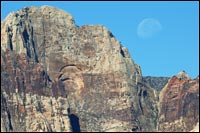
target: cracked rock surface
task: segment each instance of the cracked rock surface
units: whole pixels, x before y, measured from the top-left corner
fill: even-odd
[[[159,97],[158,92],[143,82],[141,68],[130,57],[128,49],[122,46],[122,45],[107,28],[101,25],[85,25],[80,27],[76,26],[74,19],[69,13],[50,6],[43,6],[41,7],[27,7],[15,12],[9,14],[4,21],[1,22],[1,122],[1,131],[44,131],[48,132],[55,131],[63,132],[76,131],[94,131],[98,132],[109,131],[125,132],[136,131],[158,131],[158,126],[157,121],[166,122],[172,117],[167,117],[164,121],[158,116]],[[160,106],[161,116],[163,112],[162,110],[163,106]],[[159,130],[163,127],[160,123]]]

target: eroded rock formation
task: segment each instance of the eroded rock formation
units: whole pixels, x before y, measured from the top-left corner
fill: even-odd
[[[142,73],[140,67],[131,59],[127,48],[123,47],[120,43],[108,29],[100,25],[85,25],[81,27],[76,26],[73,17],[68,13],[50,6],[44,6],[40,7],[26,7],[16,12],[10,13],[7,17],[1,24],[1,131],[44,131],[48,132],[53,131],[94,131],[98,132],[103,131],[182,131],[195,131],[199,121],[199,77],[193,80],[184,72],[172,77],[158,95],[157,91],[151,88],[142,78]]]
[[[192,130],[199,122],[199,75],[196,79],[192,80],[188,75],[188,74],[183,71],[184,72],[181,72],[177,75],[172,77],[163,89],[161,90],[159,98],[160,98],[159,104],[160,104],[159,112],[158,129],[160,131],[170,131],[168,132],[177,131],[184,131],[184,132]]]
[[[39,8],[35,7],[27,7],[8,15],[6,19],[1,24],[1,122],[1,131],[155,131],[157,120],[157,105],[158,97],[157,92],[142,82],[141,68],[131,59],[127,48],[123,47],[107,28],[100,25],[87,25],[80,27],[76,26],[73,17],[69,14],[61,10],[48,6],[43,6]]]

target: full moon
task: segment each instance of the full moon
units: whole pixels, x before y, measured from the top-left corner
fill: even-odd
[[[137,35],[142,38],[150,38],[156,34],[156,33],[160,32],[160,31],[162,28],[162,26],[159,21],[153,18],[146,18],[142,20],[139,24],[137,30]]]

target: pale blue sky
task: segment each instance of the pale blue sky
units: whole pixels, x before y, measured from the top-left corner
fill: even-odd
[[[35,6],[50,5],[64,10],[72,14],[75,19],[76,24],[80,26],[87,24],[101,24],[107,27],[122,44],[124,46],[128,48],[131,55],[134,61],[141,66],[143,76],[167,76],[171,77],[184,69],[193,79],[199,74],[199,2],[130,2],[96,2],[98,1],[90,2],[68,2],[70,1],[62,2],[28,2],[1,2],[1,20],[5,18],[10,12],[15,11],[21,8],[27,6]],[[146,18],[154,19],[159,22],[162,28],[158,32],[147,38],[138,36],[137,31],[138,26],[141,21]]]

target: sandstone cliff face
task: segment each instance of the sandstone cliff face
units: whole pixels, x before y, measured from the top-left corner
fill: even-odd
[[[142,81],[141,68],[133,62],[127,49],[121,45],[108,29],[100,25],[93,25],[78,27],[75,25],[73,17],[69,14],[53,7],[44,6],[39,8],[35,7],[27,7],[17,12],[11,13],[1,24],[1,122],[1,131],[154,131],[157,123],[157,105],[158,97],[157,92],[146,85]]]
[[[193,80],[189,78],[188,74],[184,72],[180,72],[177,76],[173,76],[162,90],[161,90],[159,98],[160,98],[159,105],[160,103],[159,114],[158,127],[158,131],[189,131],[196,127],[197,126],[199,122],[199,77]],[[193,130],[196,131],[196,129]]]

